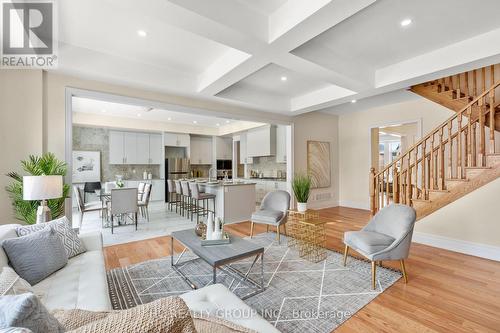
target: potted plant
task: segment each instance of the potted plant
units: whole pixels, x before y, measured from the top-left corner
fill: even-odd
[[[297,174],[293,179],[292,183],[292,187],[297,201],[297,210],[300,212],[305,212],[307,209],[307,202],[309,197],[311,184],[311,178],[307,175],[301,174]]]
[[[23,200],[23,176],[15,172],[11,172],[6,175],[15,181],[5,188],[11,199],[16,219],[24,221],[28,224],[34,224],[36,221],[36,217],[39,201],[27,201]],[[27,161],[21,161],[22,169],[29,175],[35,176],[50,175],[58,175],[65,176],[67,169],[66,163],[60,161],[51,153],[47,153],[40,156],[30,155]],[[63,184],[63,196],[60,198],[47,200],[47,204],[51,211],[52,218],[56,218],[64,215],[64,205],[65,199],[69,196],[70,188],[69,184]]]

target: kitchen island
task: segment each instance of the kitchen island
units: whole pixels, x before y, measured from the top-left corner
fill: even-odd
[[[256,208],[255,199],[256,193],[255,187],[256,183],[252,182],[208,182],[204,183],[200,182],[199,185],[206,193],[216,194],[215,206],[216,216],[222,218],[226,224],[241,222],[250,220],[252,214]]]

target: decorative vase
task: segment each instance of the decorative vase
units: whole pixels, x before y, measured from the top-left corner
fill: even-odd
[[[201,237],[205,231],[206,234],[206,232],[207,226],[203,223],[202,222],[198,222],[196,225],[195,230],[196,235],[199,237]]]
[[[209,211],[206,225],[206,240],[210,240],[214,239],[212,238],[214,229],[214,225],[213,214],[210,212]]]
[[[298,212],[304,213],[307,209],[307,203],[299,203],[301,202],[297,203],[297,208]]]

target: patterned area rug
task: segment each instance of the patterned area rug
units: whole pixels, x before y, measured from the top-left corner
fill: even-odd
[[[401,277],[401,273],[385,268],[377,267],[377,290],[371,290],[371,265],[367,262],[349,257],[347,267],[342,266],[342,254],[330,250],[325,261],[318,263],[312,263],[300,258],[296,250],[287,247],[286,237],[279,246],[274,239],[274,233],[256,235],[251,241],[265,246],[264,265],[264,278],[266,291],[244,300],[248,305],[255,309],[265,318],[283,332],[331,332],[394,283]],[[149,302],[162,297],[180,294],[190,291],[190,287],[170,266],[170,257],[166,257],[108,271],[108,281],[111,301],[115,309],[123,309]],[[199,259],[193,262],[184,264],[181,269],[199,286],[207,285],[211,282],[212,271],[210,266]],[[233,285],[233,292],[240,296],[247,294],[251,285],[236,281]],[[217,278],[220,283],[229,286],[234,278],[219,271]],[[251,259],[232,264],[235,268],[245,271],[251,266]],[[256,265],[249,275],[259,282],[260,274],[260,265]],[[193,256],[186,253],[180,262]]]

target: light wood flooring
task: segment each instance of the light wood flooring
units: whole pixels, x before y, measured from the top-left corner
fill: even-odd
[[[406,286],[401,279],[339,327],[335,332],[500,332],[500,263],[418,244],[413,244],[406,265],[410,280]],[[106,268],[111,269],[169,255],[170,237],[162,237],[153,239],[105,247]],[[333,221],[326,226],[328,248],[339,252],[343,250],[342,237],[344,231],[360,229],[369,221],[369,211],[349,208],[336,207],[320,210],[320,215],[329,218]],[[250,226],[248,222],[227,226],[228,231],[236,235],[249,236]],[[264,232],[266,227],[256,225],[254,233]],[[398,263],[383,262],[388,266],[399,269]],[[177,243],[173,250],[181,252],[182,246]]]

